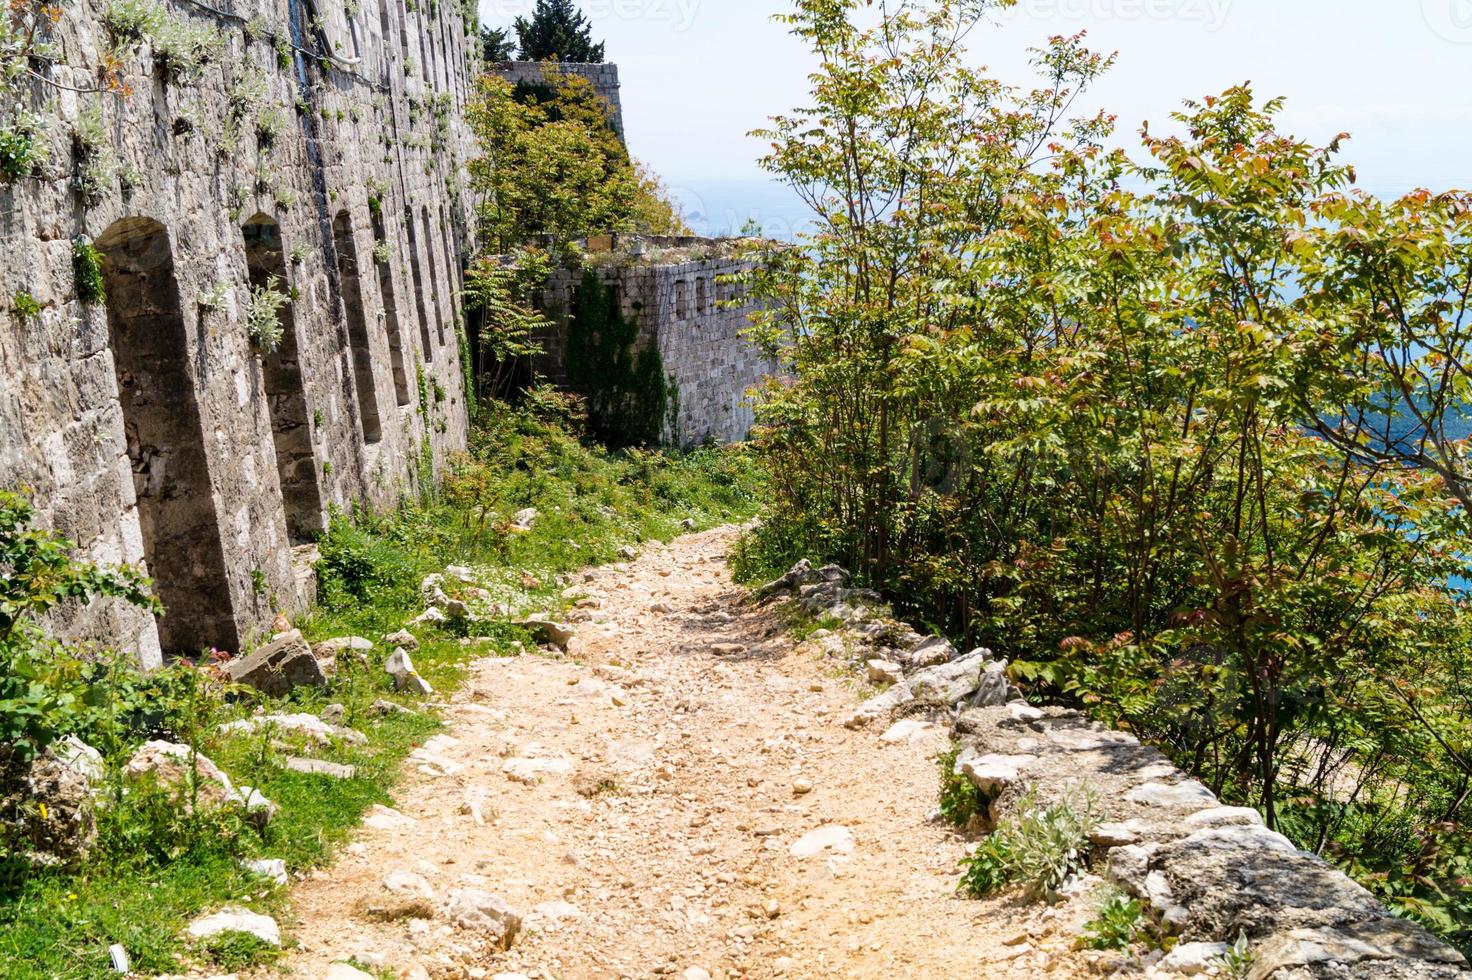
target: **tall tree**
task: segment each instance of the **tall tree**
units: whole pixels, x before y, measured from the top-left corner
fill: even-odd
[[[483,26],[480,31],[485,64],[494,64],[513,60],[516,53],[509,29]]]
[[[591,26],[584,15],[571,0],[538,0],[531,19],[517,17],[514,26],[520,45],[520,60],[537,61],[557,60],[566,63],[601,63],[605,56],[605,46],[603,42],[594,43],[591,36]]]

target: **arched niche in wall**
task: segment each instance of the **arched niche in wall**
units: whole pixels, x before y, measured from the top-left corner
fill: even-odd
[[[370,220],[375,244],[384,246],[385,252],[381,254],[375,249],[374,263],[378,278],[383,306],[383,316],[390,354],[396,401],[397,406],[407,406],[411,401],[411,392],[405,363],[404,344],[396,291],[391,263],[392,251],[388,246],[387,228],[382,202],[370,208]]]
[[[211,648],[238,651],[240,638],[233,612],[219,519],[212,490],[205,442],[169,233],[160,223],[142,217],[116,221],[94,242],[102,254],[110,348],[113,357],[128,457],[132,467],[146,563],[165,611],[159,622],[160,643],[166,655],[196,656]]]
[[[371,352],[360,277],[356,237],[348,210],[340,210],[333,220],[334,242],[338,263],[344,311],[347,321],[353,371],[364,441],[371,444],[382,440],[382,431]]]
[[[426,302],[425,281],[421,258],[419,236],[416,230],[416,221],[412,207],[406,206],[404,210],[404,219],[409,251],[409,259],[419,325],[423,355],[425,362],[433,362],[434,352],[430,329],[430,322]]]
[[[308,543],[325,529],[323,500],[319,480],[319,468],[312,439],[311,417],[302,368],[294,303],[288,303],[279,311],[283,337],[276,350],[262,355],[263,378],[269,411],[288,534],[292,545]],[[273,218],[258,213],[241,227],[250,282],[253,289],[273,288],[284,293],[289,290],[289,274],[280,227]]]

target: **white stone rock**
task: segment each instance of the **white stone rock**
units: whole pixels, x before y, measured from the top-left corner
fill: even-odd
[[[271,917],[236,908],[227,908],[215,913],[195,919],[187,928],[188,937],[196,940],[212,938],[227,933],[239,933],[251,935],[269,945],[279,947],[281,942],[279,926]]]
[[[393,678],[396,690],[422,695],[433,694],[433,688],[417,672],[407,651],[399,648],[394,650],[385,664],[385,671]]]
[[[48,753],[65,768],[85,778],[94,793],[100,792],[105,786],[106,768],[103,758],[98,751],[74,735],[69,735],[49,746]]]
[[[1128,824],[1114,823],[1098,824],[1089,834],[1089,841],[1096,846],[1110,848],[1133,845],[1139,843],[1141,839],[1141,834]]]
[[[844,727],[852,729],[862,728],[882,717],[887,717],[899,706],[913,700],[914,694],[909,685],[902,680],[884,692],[860,705],[843,720]]]
[[[401,647],[410,651],[418,649],[419,642],[416,636],[407,630],[400,631],[384,636],[381,642],[390,649]]]
[[[530,507],[517,512],[513,517],[510,525],[513,531],[522,532],[527,532],[531,530],[539,515],[538,509]]]
[[[503,948],[510,948],[521,928],[522,919],[505,900],[498,896],[475,889],[461,889],[451,893],[447,901],[445,911],[447,918],[460,929],[485,933],[491,937]]]
[[[981,687],[988,666],[995,663],[989,650],[980,649],[952,662],[918,671],[908,679],[908,684],[915,698],[938,703],[954,704],[968,697]]]
[[[529,785],[536,785],[545,776],[569,776],[574,770],[574,763],[558,749],[535,743],[529,743],[521,748],[516,757],[506,760],[501,771],[513,781]]]
[[[1022,774],[1028,767],[1038,761],[1038,757],[1030,755],[1014,755],[978,754],[973,748],[967,748],[957,757],[954,770],[957,774],[966,776],[978,789],[994,798],[1010,787],[1020,782]]]
[[[1195,832],[1181,841],[1181,846],[1199,849],[1218,850],[1251,849],[1262,849],[1289,854],[1298,854],[1298,849],[1288,838],[1259,824],[1243,824],[1213,827]]]
[[[433,887],[425,877],[417,873],[406,871],[396,871],[385,876],[382,883],[386,889],[394,894],[422,898],[432,901],[437,897]]]
[[[1150,783],[1129,791],[1124,797],[1127,802],[1154,807],[1200,810],[1219,806],[1218,800],[1204,785],[1192,779],[1175,784]]]
[[[1045,714],[1039,709],[1020,701],[1006,704],[1006,710],[1010,718],[1020,722],[1029,723],[1043,720]]]
[[[1192,832],[1203,829],[1226,826],[1263,826],[1263,819],[1256,809],[1242,807],[1219,807],[1191,814],[1181,821],[1182,828]]]
[[[356,777],[357,770],[354,766],[329,762],[324,760],[298,757],[287,757],[284,761],[284,767],[290,771],[312,775],[318,775],[340,780],[348,780]]]
[[[413,827],[418,821],[394,809],[380,805],[373,805],[368,811],[363,822],[365,826],[382,830],[398,830]]]
[[[533,908],[533,914],[539,921],[556,923],[575,920],[582,918],[584,913],[575,905],[564,901],[552,901],[539,904]]]
[[[890,661],[879,659],[872,659],[866,663],[868,681],[876,684],[881,683],[896,684],[903,680],[903,669],[900,664]]]
[[[895,744],[917,742],[939,736],[942,730],[937,725],[916,719],[904,719],[894,724],[880,736],[880,742],[887,744]]]
[[[280,886],[288,883],[288,874],[286,862],[281,859],[254,859],[241,862],[243,867],[255,874],[273,881]]]
[[[313,651],[319,658],[328,654],[338,654],[344,651],[366,652],[374,649],[374,643],[369,639],[357,636],[331,638],[313,645]]]
[[[810,858],[820,856],[828,852],[841,855],[851,854],[855,845],[853,834],[848,828],[840,825],[826,825],[806,834],[789,848],[789,855],[799,858]]]
[[[1158,964],[1159,968],[1181,975],[1192,976],[1203,974],[1214,967],[1228,953],[1229,947],[1224,943],[1202,942],[1190,942],[1177,945]]]
[[[302,735],[316,744],[325,745],[336,739],[352,744],[359,745],[368,743],[365,735],[352,729],[331,725],[315,715],[307,713],[279,714],[259,715],[221,725],[219,731],[225,734],[255,734],[267,729]]]
[[[377,980],[373,976],[345,963],[334,963],[329,968],[323,980]]]
[[[710,973],[703,968],[695,967],[691,967],[682,974],[683,980],[712,980]]]
[[[446,613],[436,606],[431,606],[410,622],[416,625],[442,624],[448,621]]]

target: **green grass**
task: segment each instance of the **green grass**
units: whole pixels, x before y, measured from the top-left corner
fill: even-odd
[[[238,783],[255,787],[280,806],[279,815],[262,831],[231,818],[191,819],[166,800],[135,791],[100,817],[100,842],[87,866],[77,873],[36,873],[0,893],[0,977],[22,980],[91,980],[112,976],[107,947],[121,942],[138,972],[179,972],[187,962],[223,972],[271,961],[274,951],[240,940],[193,948],[180,936],[189,919],[230,904],[276,916],[289,938],[291,919],[285,890],[240,868],[246,857],[282,858],[294,873],[322,865],[347,840],[369,805],[391,802],[405,756],[441,727],[431,715],[375,714],[370,708],[377,698],[398,699],[381,667],[390,651],[379,646],[362,667],[341,669],[327,691],[299,690],[282,703],[226,692],[201,671],[181,666],[142,682],[132,697],[148,709],[133,711],[103,738],[83,731],[119,768],[139,741],[158,736],[195,744]],[[753,516],[761,495],[753,467],[742,450],[701,450],[686,454],[611,453],[577,439],[561,402],[541,396],[523,411],[488,405],[470,452],[438,492],[389,514],[339,516],[322,539],[319,605],[296,623],[311,641],[356,634],[377,641],[420,612],[419,583],[450,564],[472,565],[496,596],[521,610],[561,610],[562,573],[614,559],[627,544],[675,537],[688,518],[700,529]],[[263,706],[270,710],[319,712],[330,702],[344,705],[346,724],[369,737],[366,746],[337,744],[313,756],[358,767],[356,779],[343,781],[285,771],[271,734],[221,736],[217,726]],[[414,664],[439,692],[454,690],[471,658],[511,652],[517,641],[532,649],[530,635],[501,621],[421,630]],[[507,529],[511,515],[528,506],[540,512],[528,534]],[[468,631],[489,640],[468,648],[459,641]]]

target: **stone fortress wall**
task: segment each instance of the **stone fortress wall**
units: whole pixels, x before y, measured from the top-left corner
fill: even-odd
[[[299,609],[311,599],[293,572],[293,558],[339,507],[388,505],[418,487],[448,452],[464,446],[467,430],[457,293],[472,234],[460,175],[470,143],[460,113],[473,87],[464,10],[443,2],[372,0],[319,6],[311,0],[163,0],[157,36],[129,37],[126,14],[137,0],[76,0],[49,29],[50,55],[31,61],[30,110],[44,123],[48,158],[35,174],[0,185],[0,487],[28,489],[44,526],[55,527],[96,561],[145,564],[168,611],[160,619],[109,601],[66,613],[53,624],[62,635],[137,651],[148,666],[166,654],[247,648],[280,609]],[[273,281],[292,298],[281,314],[282,343],[269,354],[248,337],[252,287]],[[82,302],[75,267],[77,242],[99,250],[106,301]],[[218,31],[219,46],[197,67],[175,53],[183,31]]]
[[[678,389],[678,409],[668,442],[685,448],[708,441],[727,443],[746,439],[754,422],[754,405],[747,391],[779,373],[781,367],[743,336],[754,306],[743,300],[740,285],[725,279],[749,268],[749,262],[732,256],[730,241],[668,237],[634,239],[619,248],[638,248],[642,254],[605,253],[591,257],[590,266],[614,292],[625,319],[638,323],[640,347],[657,346],[667,375]],[[555,329],[539,339],[546,351],[537,368],[555,382],[563,383],[567,325],[583,269],[560,269],[542,291],[539,306],[555,321]]]

